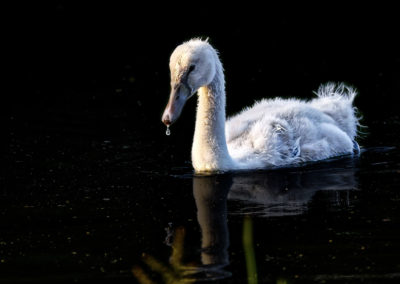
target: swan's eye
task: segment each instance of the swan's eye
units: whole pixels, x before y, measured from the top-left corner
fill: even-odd
[[[194,70],[195,69],[195,65],[191,65],[188,70],[188,74]]]

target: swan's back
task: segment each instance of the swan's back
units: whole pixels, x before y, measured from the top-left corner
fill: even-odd
[[[293,99],[265,99],[255,103],[253,107],[245,109],[237,115],[230,118],[226,124],[226,137],[230,155],[244,168],[261,168],[273,166],[283,166],[302,162],[322,160],[330,157],[353,153],[353,142],[357,133],[358,120],[355,114],[355,109],[352,105],[356,92],[351,88],[344,85],[327,84],[320,87],[316,93],[318,97],[309,102]]]

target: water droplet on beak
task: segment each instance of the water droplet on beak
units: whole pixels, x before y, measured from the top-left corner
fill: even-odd
[[[169,127],[171,126],[167,125],[166,135],[169,136],[171,133]]]

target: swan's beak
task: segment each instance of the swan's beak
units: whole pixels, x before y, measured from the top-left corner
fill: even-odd
[[[172,89],[168,103],[164,111],[162,118],[162,122],[166,125],[168,126],[172,124],[178,119],[187,100],[192,95],[190,90],[181,84],[180,87],[174,88],[172,88]]]

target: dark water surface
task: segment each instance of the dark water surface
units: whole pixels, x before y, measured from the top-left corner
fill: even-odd
[[[398,189],[400,176],[400,153],[398,147],[398,115],[387,113],[383,120],[370,121],[369,135],[360,144],[365,145],[359,158],[346,158],[290,169],[222,174],[214,176],[194,176],[189,162],[190,146],[179,142],[180,135],[172,127],[172,135],[167,137],[162,126],[157,129],[159,140],[139,133],[142,129],[118,110],[96,116],[91,115],[92,110],[44,112],[32,120],[21,114],[9,117],[9,139],[5,156],[6,166],[1,177],[0,252],[0,283],[36,283],[81,281],[91,279],[100,282],[137,283],[138,279],[152,278],[157,283],[164,283],[161,275],[179,279],[217,280],[221,283],[267,283],[398,283],[400,279],[400,193]]]
[[[216,283],[400,283],[400,117],[398,112],[400,88],[400,58],[398,38],[398,15],[371,13],[354,14],[339,6],[340,13],[304,13],[271,10],[257,15],[257,8],[241,9],[238,15],[217,25],[204,14],[204,22],[198,22],[186,11],[181,18],[175,10],[161,18],[155,16],[154,6],[147,12],[138,8],[133,1],[130,5],[72,4],[61,0],[50,4],[21,5],[13,22],[12,39],[4,41],[15,45],[9,57],[18,71],[11,91],[3,94],[1,117],[6,126],[2,130],[0,186],[0,283],[63,283],[95,281],[99,283],[187,283],[207,280]],[[320,83],[331,81],[344,81],[356,87],[360,94],[355,101],[363,120],[365,135],[358,140],[363,152],[359,158],[345,158],[289,169],[221,174],[214,176],[194,176],[190,162],[190,152],[194,126],[195,98],[188,102],[179,121],[171,127],[171,136],[167,136],[160,120],[169,92],[168,57],[176,45],[195,36],[210,37],[210,41],[219,51],[226,71],[227,113],[231,115],[261,98],[278,96],[310,99]]]

